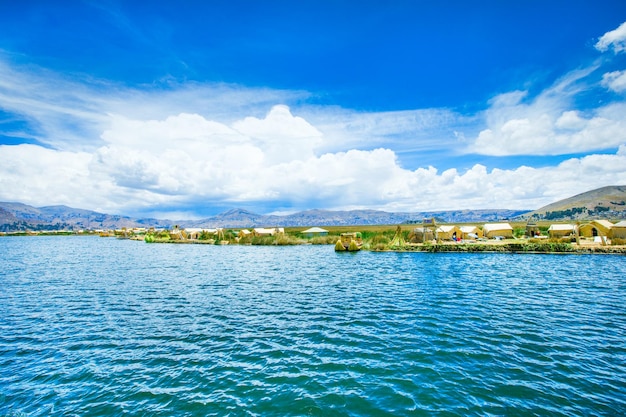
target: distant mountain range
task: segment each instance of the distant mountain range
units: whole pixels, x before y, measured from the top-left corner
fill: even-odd
[[[325,210],[309,210],[287,215],[263,215],[240,209],[233,209],[215,216],[199,220],[166,220],[143,218],[138,219],[125,216],[105,214],[93,211],[62,206],[35,207],[19,203],[0,202],[0,231],[46,230],[109,229],[140,227],[152,227],[171,228],[174,224],[181,227],[230,228],[244,228],[278,226],[277,227],[364,225],[412,223],[421,223],[424,218],[434,217],[441,222],[478,222],[510,219],[526,212],[517,210],[475,210],[397,213],[372,210],[335,211]]]
[[[170,228],[175,224],[182,227],[235,228],[267,227],[271,226],[292,227],[360,225],[421,223],[424,218],[435,218],[439,222],[451,223],[490,222],[505,220],[523,220],[531,218],[538,220],[574,220],[592,218],[626,218],[626,186],[609,186],[577,195],[554,203],[531,212],[524,210],[470,210],[399,213],[370,210],[335,211],[325,210],[309,210],[287,215],[263,215],[240,209],[233,209],[209,218],[198,220],[165,220],[146,218],[134,218],[118,215],[111,215],[88,210],[59,206],[35,207],[19,203],[0,202],[0,231],[46,230],[109,229],[140,227],[151,227]]]
[[[210,218],[185,223],[192,227],[221,227],[246,228],[260,226],[282,226],[291,227],[361,225],[394,224],[409,223],[421,223],[423,219],[433,217],[442,222],[457,222],[490,221],[508,219],[518,216],[527,211],[511,210],[472,210],[425,212],[413,212],[409,213],[368,210],[335,211],[325,210],[309,210],[287,215],[259,215],[240,209],[234,209]]]
[[[93,211],[62,206],[48,206],[39,208],[20,203],[0,202],[0,231],[47,230],[105,229],[115,229],[125,227],[169,227],[172,223],[166,220],[150,219],[135,219],[125,216],[105,214]]]

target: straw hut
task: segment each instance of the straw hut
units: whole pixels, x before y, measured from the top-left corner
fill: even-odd
[[[534,222],[529,220],[526,225],[526,229],[525,234],[526,237],[533,237],[540,236],[541,234],[539,226]]]
[[[273,236],[279,234],[284,234],[284,228],[254,228],[253,231],[254,236],[260,237],[267,236]]]
[[[187,235],[187,239],[194,240],[195,240],[199,239],[201,234],[204,232],[211,234],[216,234],[216,229],[191,228],[185,228],[184,231]]]
[[[548,234],[550,238],[560,238],[569,236],[575,234],[575,226],[571,224],[551,224],[548,230]]]
[[[453,225],[441,225],[436,229],[437,238],[443,240],[452,240],[456,241],[456,240],[461,238],[462,233],[461,229],[457,226]]]
[[[169,232],[170,238],[172,240],[186,240],[188,237],[188,233],[183,230],[176,228],[175,228]]]
[[[488,223],[483,226],[483,231],[484,237],[489,238],[501,237],[506,238],[513,238],[513,230],[512,226],[508,223]]]
[[[584,237],[609,236],[611,230],[614,224],[606,220],[593,220],[590,222],[580,226],[579,230],[580,235]]]
[[[241,229],[238,233],[237,237],[242,238],[244,238],[252,234],[253,233],[249,230],[245,229]]]
[[[462,239],[469,240],[473,239],[482,238],[483,237],[483,233],[481,229],[479,228],[480,227],[467,225],[468,226],[462,226],[460,227]]]
[[[267,236],[272,236],[276,233],[274,228],[254,228],[252,232],[254,236],[258,237]]]
[[[626,220],[624,220],[613,225],[610,231],[610,237],[613,239],[617,238],[622,239],[626,239]]]
[[[318,227],[312,227],[300,233],[306,237],[323,236],[327,236],[329,231]]]
[[[422,243],[428,241],[432,241],[434,238],[434,232],[433,228],[425,227],[419,227],[414,229],[409,236],[410,243]]]
[[[192,240],[198,239],[202,231],[202,229],[200,228],[185,228],[184,230],[187,235],[188,240],[189,239],[194,239]]]

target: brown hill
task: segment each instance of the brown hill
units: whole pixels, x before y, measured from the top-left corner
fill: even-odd
[[[622,219],[626,218],[626,186],[623,185],[619,186],[609,186],[600,188],[579,194],[550,204],[532,212],[524,214],[523,218],[532,218],[540,220],[570,220],[600,218],[611,219]]]
[[[10,212],[1,207],[0,208],[0,224],[10,223],[14,223],[19,221],[20,220],[16,217]]]

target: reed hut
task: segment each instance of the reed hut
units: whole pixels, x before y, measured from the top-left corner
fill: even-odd
[[[252,234],[252,233],[250,230],[246,229],[241,229],[238,233],[237,237],[242,238],[244,238]]]
[[[280,234],[284,234],[284,228],[280,228],[276,227],[278,228],[254,228],[253,231],[254,236],[260,237],[267,236],[272,236]]]
[[[534,237],[542,235],[541,234],[539,226],[533,221],[529,220],[526,225],[526,227],[525,236],[530,238]]]
[[[210,228],[185,228],[184,230],[187,235],[187,239],[194,240],[198,240],[203,233],[210,235],[216,235],[218,231],[218,229]]]
[[[513,230],[512,226],[508,223],[488,223],[483,226],[483,231],[484,237],[489,238],[501,237],[506,238],[513,238]]]
[[[461,239],[462,233],[461,229],[457,226],[453,225],[440,225],[436,231],[437,235],[437,239],[443,240],[456,241],[457,239]]]
[[[623,220],[613,225],[610,231],[610,237],[613,239],[619,238],[620,239],[626,239],[626,220]]]
[[[569,224],[551,224],[548,230],[548,234],[550,238],[560,238],[569,236],[575,234],[575,225]]]
[[[420,227],[413,229],[409,236],[409,241],[412,243],[421,243],[434,240],[434,232],[433,228],[427,227]]]
[[[483,232],[479,227],[475,226],[467,225],[468,226],[463,226],[459,227],[461,231],[461,238],[467,240],[475,239],[484,237],[483,236]]]
[[[188,238],[188,234],[183,230],[176,228],[169,232],[170,239],[173,240],[185,240]]]
[[[593,220],[579,227],[580,235],[584,237],[591,237],[602,236],[609,237],[613,225],[610,221],[606,220]]]

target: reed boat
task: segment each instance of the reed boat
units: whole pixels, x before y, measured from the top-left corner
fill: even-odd
[[[339,240],[336,243],[335,247],[335,251],[360,251],[362,244],[362,237],[360,232],[353,232],[349,233],[342,233]]]

